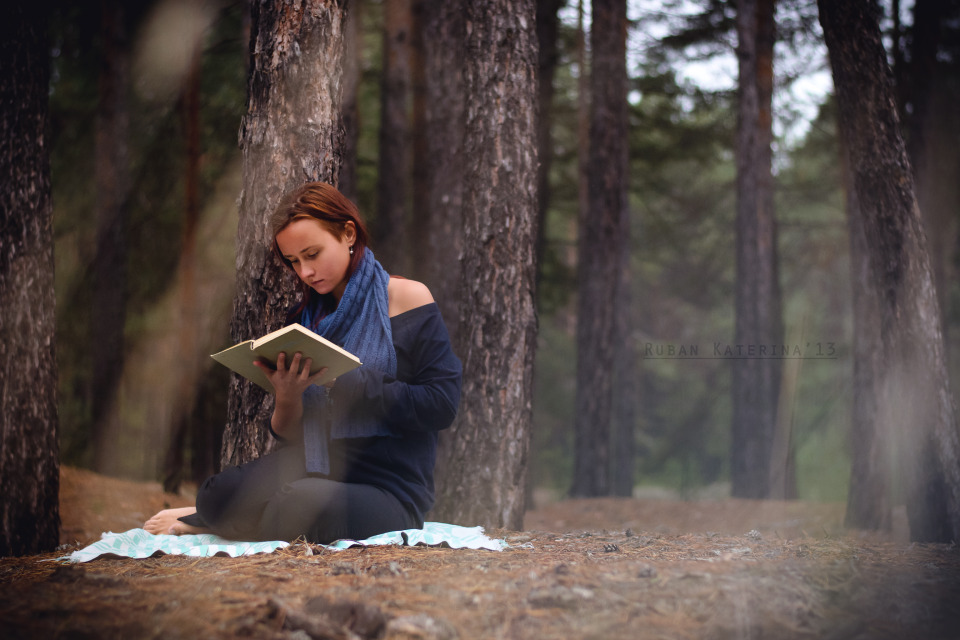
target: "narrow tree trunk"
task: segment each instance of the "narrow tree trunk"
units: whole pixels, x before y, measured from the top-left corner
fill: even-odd
[[[411,0],[384,0],[383,44],[379,146],[377,215],[374,230],[378,258],[389,272],[402,274],[409,273],[407,262],[410,252],[406,242],[409,186],[412,179],[410,140],[411,136],[410,97],[411,72],[410,67],[411,33]]]
[[[101,68],[99,82],[99,101],[95,125],[95,159],[97,240],[93,266],[93,282],[90,344],[97,346],[91,350],[91,410],[94,435],[94,467],[102,473],[114,473],[118,471],[116,425],[111,422],[112,411],[124,362],[126,305],[127,260],[127,203],[130,183],[128,143],[129,133],[129,102],[127,98],[130,72],[130,54],[124,6],[115,0],[104,0],[101,4]]]
[[[958,217],[960,210],[960,154],[956,145],[960,137],[960,120],[956,116],[960,92],[957,76],[958,61],[946,62],[943,58],[945,39],[956,38],[960,27],[954,26],[960,18],[960,3],[956,0],[918,0],[915,4],[910,53],[908,100],[912,108],[907,120],[909,131],[908,151],[915,174],[917,199],[923,216],[934,278],[942,314],[941,326],[949,354],[950,291],[956,276],[955,262],[958,237]]]
[[[468,160],[464,179],[462,289],[458,351],[465,369],[460,415],[451,431],[443,433],[444,448],[435,518],[454,522],[521,529],[525,495],[525,474],[529,444],[536,323],[534,302],[536,217],[536,64],[535,9],[533,0],[482,0],[466,4],[467,31],[464,81],[467,110],[463,155]]]
[[[33,554],[53,550],[59,543],[59,473],[53,240],[47,111],[49,80],[49,55],[45,12],[40,4],[15,3],[7,8],[0,30],[0,139],[5,142],[0,158],[0,276],[0,479],[5,497],[0,503],[0,556]]]
[[[736,230],[737,262],[735,343],[744,347],[743,357],[732,362],[732,403],[733,407],[731,465],[732,494],[737,497],[769,498],[771,479],[771,456],[776,424],[781,372],[780,361],[763,355],[759,347],[783,344],[783,332],[777,259],[777,236],[773,205],[772,153],[772,105],[774,26],[774,0],[740,0],[737,5],[739,77],[739,116],[737,140],[737,215]]]
[[[588,182],[588,209],[579,222],[578,253],[578,309],[576,339],[577,343],[574,472],[571,494],[577,496],[601,496],[610,494],[610,450],[613,415],[613,380],[616,327],[622,256],[627,246],[626,223],[628,171],[626,82],[626,2],[622,0],[593,0],[590,37],[592,61],[590,76],[591,95]]]
[[[267,0],[254,0],[251,4],[251,56],[248,91],[248,107],[241,126],[240,137],[243,159],[243,179],[237,247],[237,286],[231,330],[233,341],[253,338],[282,325],[295,296],[295,282],[270,253],[271,234],[266,219],[285,192],[306,181],[319,180],[337,184],[343,131],[340,123],[341,75],[344,11],[338,2],[315,0],[289,5]],[[231,380],[228,423],[223,436],[222,465],[235,464],[252,459],[268,449],[267,425],[273,408],[273,398],[238,375]]]
[[[431,9],[428,0],[411,0],[411,45],[410,49],[411,85],[411,149],[412,157],[411,180],[411,215],[409,221],[410,251],[420,254],[427,250],[426,232],[429,227],[428,195],[430,187],[428,166],[429,158],[429,124],[427,118],[427,64],[428,48],[425,38],[427,34],[427,22],[430,17],[427,12]],[[414,260],[411,266],[411,275],[420,280],[427,280],[426,260]]]
[[[576,36],[576,54],[579,73],[577,80],[577,147],[578,209],[578,219],[588,215],[589,201],[589,189],[588,170],[590,163],[590,70],[589,60],[586,49],[586,33],[584,16],[585,10],[585,0],[578,0],[578,20]]]
[[[888,448],[891,434],[880,432],[883,425],[878,419],[878,401],[882,394],[882,344],[879,318],[880,310],[866,237],[865,223],[853,181],[848,150],[841,136],[841,160],[843,171],[850,248],[853,324],[853,397],[850,439],[851,471],[845,518],[845,526],[856,529],[887,530],[891,527],[890,478],[891,469]]]
[[[563,4],[563,0],[536,0],[536,26],[538,49],[538,111],[539,115],[537,137],[539,163],[537,184],[538,184],[537,236],[536,241],[536,287],[539,292],[542,279],[543,261],[546,244],[546,225],[551,193],[550,182],[550,173],[553,156],[553,143],[552,138],[553,114],[554,78],[559,55],[557,45],[559,22],[558,10]],[[527,473],[526,505],[533,505],[534,481],[534,473]],[[532,442],[534,436],[532,432],[530,436]],[[535,426],[531,421],[531,429]]]
[[[164,490],[176,494],[184,477],[184,456],[190,430],[201,426],[191,423],[196,395],[198,361],[197,354],[199,316],[197,312],[196,273],[196,256],[197,232],[200,216],[200,104],[201,50],[199,45],[194,52],[181,96],[181,110],[186,152],[184,178],[184,220],[179,267],[180,311],[178,334],[178,345],[181,353],[176,405],[173,409],[172,433],[164,462]]]
[[[635,463],[635,433],[639,403],[640,383],[636,342],[634,338],[635,318],[633,311],[634,300],[632,285],[631,251],[628,244],[621,257],[621,272],[620,289],[617,301],[616,335],[615,339],[617,346],[615,360],[614,399],[611,468],[611,493],[616,496],[629,497],[633,495]],[[629,230],[629,219],[622,224]]]
[[[848,147],[854,184],[863,220],[870,265],[880,305],[880,333],[882,341],[882,395],[878,398],[877,413],[882,432],[895,433],[893,445],[900,459],[912,539],[918,541],[947,541],[960,539],[960,436],[957,429],[956,412],[949,386],[940,327],[940,313],[910,166],[900,130],[891,77],[878,25],[879,10],[875,2],[866,0],[838,3],[822,0],[818,4],[833,73],[840,116],[840,129]]]
[[[358,198],[357,169],[358,148],[361,125],[359,113],[359,90],[361,75],[362,37],[362,16],[363,0],[351,0],[344,24],[344,45],[341,114],[344,131],[342,150],[342,158],[338,188],[347,198],[356,203]]]
[[[553,157],[553,146],[551,133],[553,124],[552,107],[554,92],[554,79],[558,57],[557,39],[559,26],[558,10],[563,4],[563,0],[537,0],[538,79],[538,108],[539,112],[538,131],[538,154],[540,162],[538,172],[538,205],[537,264],[542,265],[545,243],[546,217],[550,202],[550,173]],[[538,267],[538,283],[540,274]]]
[[[465,162],[463,151],[465,108],[464,72],[466,31],[464,0],[418,0],[414,6],[414,54],[416,62],[413,73],[414,95],[414,189],[409,252],[414,258],[411,273],[430,288],[448,324],[454,345],[458,344],[457,323],[461,293],[459,280],[462,237],[463,181]]]

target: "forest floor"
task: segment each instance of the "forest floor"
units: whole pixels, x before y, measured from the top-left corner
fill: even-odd
[[[954,545],[914,545],[903,540],[902,527],[883,537],[842,531],[843,505],[729,500],[604,499],[555,501],[527,513],[524,531],[492,530],[487,534],[508,542],[503,552],[396,546],[328,551],[300,543],[271,554],[237,558],[162,556],[141,560],[103,558],[79,565],[51,561],[100,538],[101,531],[126,531],[163,507],[191,504],[190,497],[164,494],[158,485],[109,479],[68,467],[62,471],[61,510],[64,547],[57,552],[33,557],[0,559],[0,634],[5,638],[325,638],[454,639],[494,638],[543,640],[584,638],[813,639],[960,638],[960,550]]]

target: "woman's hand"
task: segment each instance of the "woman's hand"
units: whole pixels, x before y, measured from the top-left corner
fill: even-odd
[[[311,385],[316,383],[326,372],[328,368],[322,368],[311,376],[310,371],[312,363],[311,358],[305,358],[298,352],[293,356],[288,367],[286,354],[282,353],[278,356],[276,368],[265,362],[258,361],[254,362],[264,373],[273,386],[275,393],[275,405],[271,423],[271,427],[275,434],[287,440],[299,440],[302,436],[302,427],[303,407],[302,394]]]
[[[287,363],[287,356],[284,352],[279,354],[275,368],[265,361],[257,360],[254,364],[262,370],[273,386],[278,400],[299,399],[307,388],[318,381],[327,372],[327,368],[322,368],[311,375],[312,358],[303,358],[302,353],[296,352],[290,360],[289,367]]]

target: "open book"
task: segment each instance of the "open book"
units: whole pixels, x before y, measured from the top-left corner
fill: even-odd
[[[273,394],[273,388],[267,377],[253,362],[258,359],[265,360],[275,364],[280,353],[286,353],[288,366],[295,353],[300,352],[304,358],[312,358],[311,374],[327,366],[328,370],[317,384],[322,384],[347,372],[361,365],[360,360],[355,356],[299,324],[292,324],[254,340],[244,341],[211,356],[215,360],[262,387]]]

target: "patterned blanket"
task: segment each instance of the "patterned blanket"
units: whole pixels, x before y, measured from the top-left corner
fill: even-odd
[[[211,534],[185,535],[153,535],[142,529],[133,529],[123,533],[104,532],[100,541],[58,559],[75,563],[85,562],[102,557],[146,558],[158,555],[171,554],[205,557],[220,555],[234,557],[273,552],[290,544],[284,541],[250,542],[228,540]],[[488,538],[481,527],[465,527],[441,523],[427,522],[422,529],[414,529],[385,533],[362,540],[340,540],[324,547],[335,551],[357,546],[408,545],[447,546],[453,548],[485,549],[499,551],[507,547],[505,540]]]

